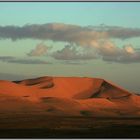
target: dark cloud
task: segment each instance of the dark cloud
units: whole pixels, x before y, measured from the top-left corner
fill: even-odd
[[[140,35],[140,29],[138,28],[129,28],[113,26],[100,25],[98,26],[86,26],[84,27],[75,25],[59,23],[49,23],[47,24],[34,24],[22,26],[23,27],[17,26],[0,26],[0,38],[6,39],[9,38],[13,40],[30,38],[34,39],[49,40],[57,41],[72,42],[80,44],[90,43],[92,40],[100,38],[112,37],[115,38],[124,39],[134,37],[139,37]]]
[[[7,61],[8,63],[12,63],[25,64],[51,64],[45,61],[39,60],[35,60],[21,59],[12,59]]]
[[[16,57],[8,56],[0,56],[0,61],[2,61],[7,62],[7,61],[15,58]]]
[[[85,62],[81,61],[76,61],[70,60],[72,61],[68,60],[64,60],[62,63],[62,64],[69,65],[73,65],[77,66],[80,65],[84,65],[88,63],[84,61]]]
[[[56,59],[63,60],[85,60],[94,59],[96,58],[95,53],[93,50],[91,51],[92,48],[87,48],[83,50],[85,51],[78,50],[78,47],[76,46],[70,45],[66,45],[64,48],[53,53],[54,54],[50,55]]]
[[[8,56],[0,56],[0,61],[6,62],[7,63],[11,63],[24,64],[52,64],[49,62],[44,61],[37,59],[29,59],[25,58],[27,59],[23,58],[19,58]]]
[[[58,41],[63,42],[74,43],[78,45],[84,46],[91,45],[93,41],[94,43],[99,38],[105,38],[107,35],[107,33],[88,29],[88,27],[83,27],[75,25],[66,24],[58,23],[51,23],[47,24],[43,24],[39,25],[39,24],[26,25],[21,27],[17,26],[0,26],[0,38],[3,39],[10,39],[14,40],[23,39],[34,39],[47,40]]]
[[[107,31],[110,37],[122,39],[124,39],[136,37],[140,37],[140,29],[138,28],[139,29],[132,28],[128,28],[119,27],[112,29],[108,29]]]
[[[115,26],[110,26],[103,24],[99,25],[101,26],[88,26],[88,28],[92,30],[96,30],[98,32],[104,32],[108,33],[106,35],[111,38],[125,39],[130,38],[136,37],[140,37],[140,28],[131,28],[127,27]]]
[[[117,56],[117,57],[103,56],[102,60],[103,59],[105,61],[115,62],[122,63],[140,63],[140,53],[135,53],[135,55],[130,55],[132,54],[127,55],[129,54],[125,54],[121,53],[123,54]]]

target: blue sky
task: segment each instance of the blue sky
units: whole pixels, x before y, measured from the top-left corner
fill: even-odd
[[[140,27],[140,3],[132,2],[0,2],[0,31],[3,33],[0,33],[1,40],[0,41],[0,75],[4,73],[15,75],[21,75],[29,77],[46,75],[67,76],[77,76],[98,77],[110,80],[128,89],[128,90],[140,92],[139,84],[140,82],[140,77],[139,73],[140,69],[140,55],[139,51],[140,47],[140,37],[139,33]],[[52,35],[38,32],[33,28],[33,24],[39,24],[42,28],[42,24],[46,24],[44,28],[47,30],[51,28]],[[114,30],[110,32],[109,31],[95,32],[89,31],[88,26],[98,26],[98,28],[102,28],[102,26],[109,26],[109,30]],[[19,27],[24,30],[23,28],[30,25],[30,32],[35,38],[25,32],[25,36],[20,34]],[[122,33],[118,33],[118,29],[114,26],[119,26]],[[16,40],[12,40],[12,36],[16,36]],[[72,32],[70,28],[78,30]],[[94,39],[92,40],[87,37],[92,38],[92,33]],[[78,54],[82,50],[84,54]],[[19,33],[21,36],[20,40],[18,37]],[[100,40],[103,34],[103,41]],[[46,39],[39,39],[43,36]],[[82,31],[83,38],[80,36]],[[8,30],[10,25],[12,29]],[[18,76],[16,77],[12,79],[18,79]],[[59,37],[59,30],[61,35]],[[130,33],[132,36],[128,37]],[[51,27],[47,24],[50,23]],[[95,60],[94,55],[97,57]],[[55,36],[55,30],[57,34]],[[7,80],[9,77],[5,77]],[[26,32],[29,28],[27,27]]]
[[[140,15],[139,8],[140,10],[140,5],[139,3],[125,2],[120,2],[122,3],[116,2],[91,2],[93,3],[85,2],[78,3],[76,2],[39,2],[35,3],[17,2],[12,3],[12,2],[6,3],[8,2],[4,3],[0,3],[0,10],[1,8],[0,16],[1,18],[0,25],[7,25],[11,24],[16,25],[21,25],[35,23],[61,22],[64,23],[75,24],[84,26],[89,25],[98,25],[103,23],[109,25],[114,25],[130,27],[139,27],[140,25],[140,19],[138,18]]]

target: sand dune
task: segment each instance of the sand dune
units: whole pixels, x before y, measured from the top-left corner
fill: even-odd
[[[23,81],[8,81],[0,80],[0,114],[9,112],[31,113],[31,112],[44,114],[48,115],[59,116],[96,116],[105,117],[109,116],[116,117],[120,117],[133,116],[140,117],[140,96],[132,93],[122,88],[117,86],[114,84],[103,79],[94,78],[66,77],[49,77],[45,76],[40,78],[21,80]]]

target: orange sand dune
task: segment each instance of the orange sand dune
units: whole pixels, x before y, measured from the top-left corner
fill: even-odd
[[[29,79],[21,81],[8,81],[0,80],[0,114],[5,113],[16,112],[25,113],[23,112],[29,113],[33,112],[38,113],[49,115],[58,116],[85,116],[116,117],[127,117],[131,116],[140,117],[140,96],[133,94],[128,91],[117,86],[105,80],[96,78],[64,77],[50,77],[44,76],[46,77],[42,77],[33,79]]]

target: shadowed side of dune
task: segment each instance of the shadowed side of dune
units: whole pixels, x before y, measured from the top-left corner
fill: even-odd
[[[45,89],[48,88],[52,88],[54,86],[53,79],[52,77],[49,77],[45,76],[47,77],[42,77],[31,79],[24,80],[20,81],[15,81],[13,82],[21,85],[29,86],[33,86],[39,88]]]
[[[120,98],[130,96],[131,94],[131,93],[115,85],[113,85],[113,84],[108,82],[104,80],[102,83],[100,88],[99,91],[92,95],[91,98],[97,97],[95,98],[100,97],[104,98],[113,99]]]
[[[86,92],[76,94],[73,98],[80,99],[96,98],[100,98],[113,99],[117,99],[126,97],[126,98],[130,96],[131,95],[132,95],[131,93],[117,86],[102,79],[94,79],[93,82],[92,92],[91,92],[88,94],[87,95],[88,91],[87,90],[87,94]]]

